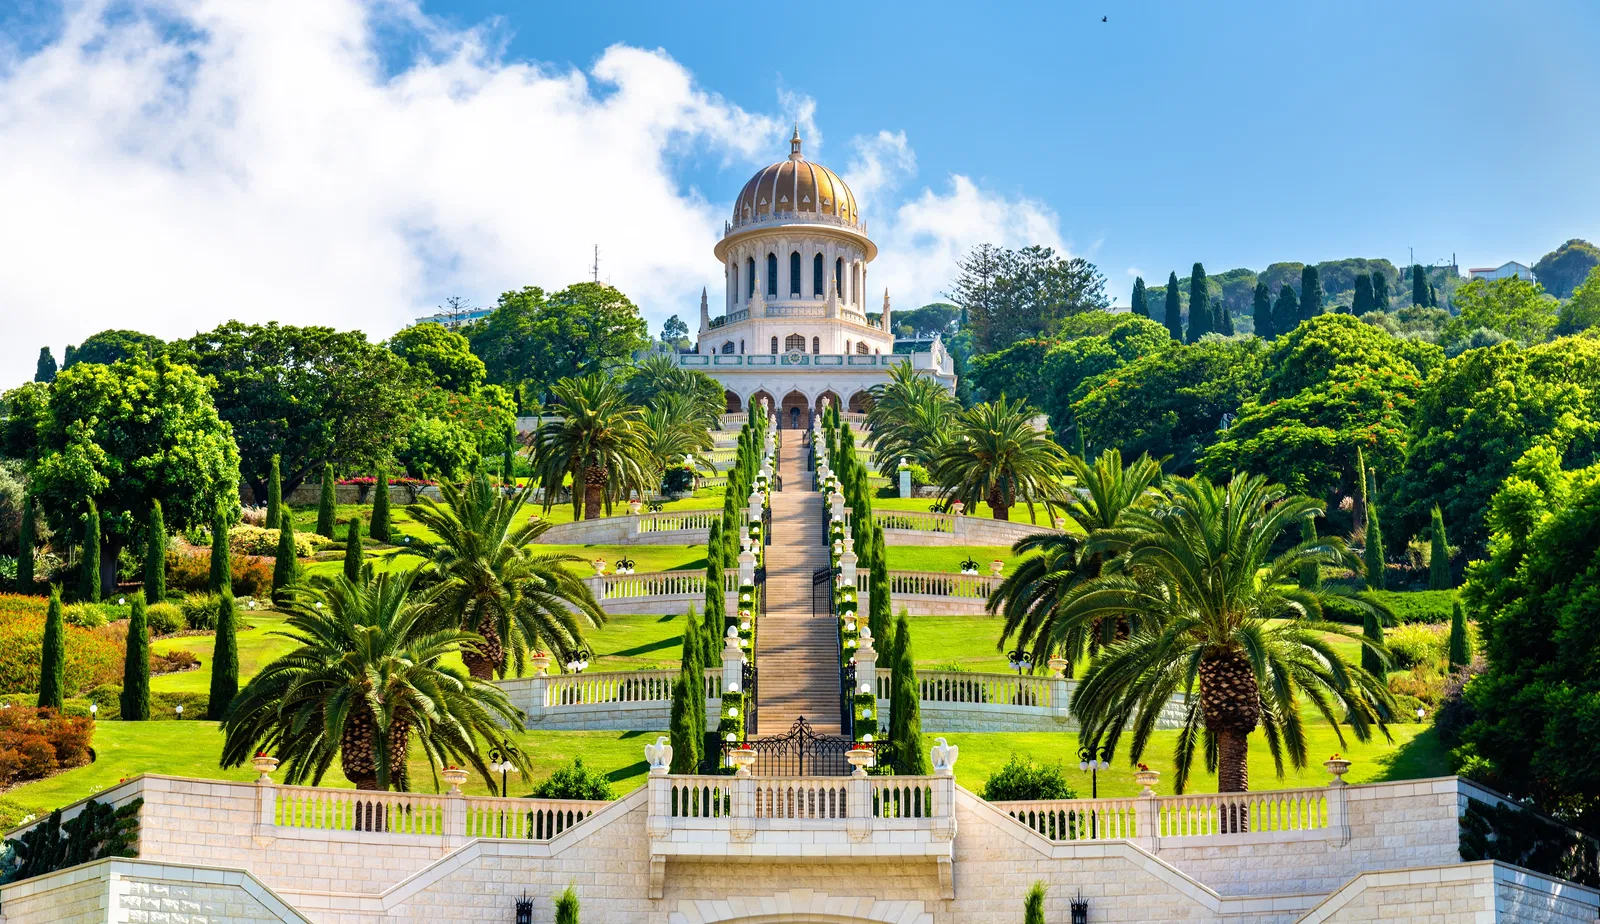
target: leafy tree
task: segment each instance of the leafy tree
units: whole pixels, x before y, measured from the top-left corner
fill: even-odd
[[[218,599],[216,625],[207,711],[207,720],[225,721],[239,690],[239,660],[237,638],[237,618],[235,602],[230,589],[224,589]]]
[[[481,457],[478,441],[457,421],[430,416],[419,416],[413,420],[395,454],[396,459],[404,468],[406,475],[414,478],[440,480],[457,480],[478,467]]]
[[[353,584],[359,582],[364,556],[360,532],[361,520],[357,517],[352,517],[348,524],[343,571],[344,578]]]
[[[64,366],[69,367],[84,363],[92,363],[108,365],[127,359],[142,358],[151,358],[165,350],[165,343],[152,335],[130,330],[105,330],[91,336],[74,350]]]
[[[149,630],[146,604],[143,596],[134,594],[128,626],[123,681],[120,697],[120,718],[125,721],[144,721],[150,718],[150,667]]]
[[[619,291],[605,284],[581,282],[549,296],[540,288],[531,286],[502,293],[494,312],[469,333],[473,352],[484,360],[490,382],[501,384],[529,383],[536,391],[545,392],[561,379],[593,374],[616,363],[627,361],[635,351],[648,346],[646,325],[636,306]]]
[[[331,465],[325,465],[321,477],[316,533],[328,539],[334,539],[336,508],[335,479]]]
[[[703,630],[691,607],[685,623],[681,655],[680,673],[674,685],[669,720],[669,734],[673,752],[671,769],[672,773],[697,774],[703,759],[710,756],[703,754],[706,729],[703,648]]]
[[[1342,720],[1364,742],[1391,717],[1392,700],[1382,679],[1344,662],[1325,634],[1359,638],[1342,627],[1317,621],[1334,588],[1306,591],[1291,584],[1303,564],[1346,564],[1350,554],[1336,538],[1298,544],[1274,554],[1282,535],[1322,512],[1319,502],[1287,494],[1260,477],[1241,475],[1222,487],[1201,479],[1174,479],[1169,504],[1130,514],[1130,529],[1088,539],[1091,544],[1121,548],[1114,567],[1077,589],[1056,622],[1057,635],[1113,615],[1129,620],[1130,634],[1090,664],[1071,702],[1086,740],[1115,748],[1125,730],[1132,731],[1130,758],[1138,761],[1150,741],[1156,717],[1174,692],[1188,693],[1190,703],[1176,744],[1176,790],[1183,793],[1197,749],[1216,765],[1222,793],[1248,790],[1248,735],[1260,724],[1281,776],[1285,753],[1296,769],[1306,766],[1307,744],[1301,707],[1308,703],[1325,717],[1343,743]],[[1368,597],[1349,599],[1359,609],[1377,608]]]
[[[1547,291],[1557,298],[1565,298],[1600,265],[1600,249],[1582,239],[1570,239],[1555,250],[1543,256],[1532,268],[1535,276]]]
[[[65,694],[65,627],[59,586],[52,585],[41,645],[41,668],[37,706],[43,708],[63,709]]]
[[[1388,277],[1382,270],[1371,273],[1371,282],[1373,295],[1372,302],[1372,309],[1376,311],[1388,311],[1391,306],[1391,298]]]
[[[1556,333],[1566,335],[1580,332],[1600,325],[1600,267],[1596,267],[1589,275],[1582,284],[1573,291],[1571,297],[1560,309]]]
[[[387,470],[380,468],[375,479],[373,510],[368,531],[371,538],[382,543],[389,543],[391,539],[391,526],[389,484]]]
[[[1301,320],[1308,320],[1323,313],[1324,296],[1320,280],[1319,272],[1317,266],[1307,266],[1302,270],[1299,302]]]
[[[1093,442],[1092,435],[1079,427],[1072,406],[1087,394],[1087,384],[1091,379],[1119,368],[1135,359],[1170,349],[1174,345],[1164,328],[1153,321],[1127,315],[1117,315],[1115,324],[1103,333],[1076,337],[1051,347],[1044,356],[1042,377],[1048,388],[1038,401],[1050,416],[1051,425],[1063,445]]]
[[[267,523],[274,524],[279,522],[284,512],[280,465],[280,457],[275,454],[271,457],[267,482],[266,513]]]
[[[927,757],[922,748],[919,690],[915,672],[915,662],[907,615],[903,610],[897,620],[894,635],[895,658],[891,678],[889,759],[896,773],[904,775],[925,775],[929,773]]]
[[[962,313],[960,308],[949,303],[936,302],[905,312],[897,312],[893,318],[896,333],[918,337],[930,337],[935,334],[942,334],[948,336],[954,333]]]
[[[1360,317],[1375,309],[1372,277],[1368,274],[1358,274],[1355,280],[1354,299],[1351,308],[1351,314]]]
[[[1274,344],[1262,396],[1269,400],[1285,398],[1325,385],[1328,380],[1353,370],[1390,372],[1396,375],[1425,379],[1436,373],[1445,360],[1442,351],[1432,344],[1397,338],[1351,317],[1323,317],[1305,327],[1294,330]]]
[[[941,487],[941,496],[946,500],[961,500],[974,510],[980,501],[988,501],[995,519],[1006,520],[1014,503],[1027,503],[1031,518],[1035,504],[1044,502],[1056,492],[1066,454],[1049,437],[1036,430],[1032,424],[1033,410],[1021,401],[1007,402],[1003,395],[999,400],[976,405],[958,416],[954,433],[935,459],[930,475]]]
[[[48,345],[40,348],[39,356],[36,365],[35,375],[33,381],[41,383],[48,383],[54,380],[58,370],[57,364]]]
[[[212,392],[217,413],[231,425],[239,456],[238,468],[258,499],[266,494],[265,483],[271,456],[281,456],[283,490],[291,492],[327,463],[342,471],[369,471],[389,457],[414,416],[405,361],[383,347],[369,343],[359,331],[337,332],[329,328],[242,324],[234,320],[173,347],[202,374],[215,380]]]
[[[1042,407],[1055,384],[1050,380],[1044,361],[1049,352],[1061,344],[1051,339],[1032,338],[1018,341],[994,352],[974,357],[969,374],[977,388],[987,400],[996,400],[1003,394],[1027,401],[1035,406]],[[907,375],[918,375],[914,370],[907,370]]]
[[[1254,289],[1252,311],[1256,334],[1264,340],[1273,340],[1279,333],[1275,325],[1269,287],[1263,282],[1259,282]]]
[[[474,354],[466,337],[439,324],[430,322],[407,327],[395,334],[387,343],[389,349],[408,363],[413,373],[427,383],[453,393],[470,394],[485,382],[487,372],[483,361]]]
[[[1454,584],[1451,571],[1449,547],[1446,536],[1445,525],[1442,512],[1436,503],[1432,509],[1429,585],[1429,590],[1448,590],[1453,588]]]
[[[1031,887],[1025,897],[1024,904],[1024,917],[1023,924],[1045,924],[1044,906],[1046,889],[1042,881],[1036,881]]]
[[[101,575],[102,539],[100,515],[93,499],[89,497],[86,501],[86,511],[84,515],[84,529],[81,550],[81,580],[79,592],[80,599],[92,602],[99,602],[101,598]]]
[[[1169,279],[1165,289],[1164,322],[1169,334],[1173,340],[1181,342],[1184,338],[1184,334],[1178,284],[1178,280],[1174,271],[1169,273]]]
[[[1136,277],[1131,298],[1131,313],[1148,318],[1149,313],[1146,301],[1145,285],[1142,277]]]
[[[971,328],[979,353],[993,352],[1019,340],[1049,334],[1062,318],[1086,311],[1105,309],[1110,304],[1104,292],[1104,278],[1092,264],[1080,258],[1063,258],[1046,246],[1029,246],[1020,250],[998,249],[983,245],[958,262],[958,273],[950,297],[964,310],[964,326]]]
[[[675,313],[662,324],[662,340],[667,343],[675,345],[686,343],[690,332],[688,325],[678,317]]]
[[[581,647],[582,637],[579,619],[591,626],[603,625],[606,615],[585,584],[566,566],[583,561],[576,555],[540,551],[535,543],[552,527],[547,519],[530,522],[525,510],[532,487],[506,493],[493,487],[486,476],[478,475],[461,485],[441,484],[442,504],[427,497],[406,509],[415,520],[438,538],[422,550],[430,556],[426,574],[432,583],[422,600],[432,625],[471,633],[476,642],[461,654],[470,674],[480,680],[523,672],[527,652],[540,649],[554,651],[564,663]]]
[[[1471,281],[1457,289],[1451,301],[1458,314],[1448,330],[1454,339],[1461,339],[1476,328],[1487,328],[1525,345],[1541,342],[1555,329],[1558,321],[1559,304],[1556,299],[1546,294],[1538,282],[1513,277],[1505,279]]]
[[[1193,267],[1190,278],[1189,297],[1189,318],[1187,337],[1189,343],[1197,342],[1202,336],[1215,331],[1214,314],[1210,305],[1205,273],[1202,264],[1197,262]]]
[[[274,600],[281,602],[288,592],[289,588],[299,580],[300,574],[296,552],[293,522],[291,513],[286,509],[279,520],[279,542],[276,552],[272,588]]]
[[[1276,335],[1281,336],[1293,330],[1302,320],[1299,304],[1295,291],[1291,286],[1285,284],[1279,291],[1277,301],[1273,310],[1274,328]]]
[[[522,727],[520,715],[500,688],[447,665],[448,658],[481,642],[471,633],[430,627],[410,595],[416,571],[367,574],[359,585],[342,580],[324,586],[297,586],[287,606],[286,635],[297,647],[266,666],[240,692],[224,725],[223,766],[240,766],[262,749],[283,759],[286,783],[317,785],[336,757],[345,776],[360,790],[408,789],[407,758],[414,739],[432,766],[466,763],[487,779],[491,774],[484,756],[496,747],[527,771],[526,758],[509,746]]]
[[[30,490],[24,496],[21,520],[19,526],[17,577],[17,592],[24,594],[34,593],[35,549],[35,515],[33,494]]]
[[[555,900],[555,924],[579,924],[579,899],[573,887],[570,883]]]
[[[540,426],[534,437],[533,466],[539,483],[546,487],[546,509],[553,504],[557,488],[571,478],[575,516],[581,503],[583,519],[597,519],[631,491],[643,492],[650,487],[647,472],[649,461],[639,409],[631,404],[612,379],[597,374],[558,382],[552,389],[554,401],[548,409],[553,418]]]
[[[1005,764],[986,779],[981,796],[987,801],[1039,801],[1077,798],[1078,794],[1067,782],[1063,767],[1059,762],[1046,764],[1036,762],[1031,755],[1018,755],[1013,753]]]
[[[143,596],[148,603],[162,602],[165,597],[165,573],[168,536],[160,503],[158,499],[152,503],[144,552],[143,575]]]
[[[175,363],[163,354],[150,361],[139,357],[110,365],[83,363],[62,371],[50,385],[28,384],[9,393],[12,414],[0,424],[8,454],[28,461],[29,485],[57,532],[75,533],[91,497],[100,512],[104,541],[99,585],[108,593],[115,586],[117,558],[126,546],[142,546],[152,503],[160,500],[168,527],[179,531],[206,523],[215,509],[237,510],[239,459],[226,423],[220,420],[203,379],[191,368]]]

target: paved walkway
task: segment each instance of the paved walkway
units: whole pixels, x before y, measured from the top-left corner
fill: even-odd
[[[812,473],[805,471],[806,448],[802,443],[803,431],[783,430],[784,444],[779,451],[779,469],[785,490],[772,494],[772,543],[767,550],[766,611],[761,615],[757,651],[758,737],[786,734],[802,714],[818,734],[840,734],[837,630],[831,617],[812,617],[812,572],[830,567],[821,520],[821,495],[813,487]]]

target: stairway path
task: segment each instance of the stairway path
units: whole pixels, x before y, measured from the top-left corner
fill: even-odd
[[[821,494],[814,489],[812,473],[805,471],[806,448],[802,443],[802,431],[788,430],[779,453],[779,470],[785,490],[772,494],[772,543],[767,549],[766,610],[761,614],[757,648],[758,688],[758,736],[784,735],[802,715],[817,734],[840,734],[837,630],[831,617],[812,615],[812,572],[830,567],[821,520]]]

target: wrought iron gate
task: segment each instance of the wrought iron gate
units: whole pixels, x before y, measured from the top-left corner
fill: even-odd
[[[786,735],[753,739],[749,743],[757,755],[751,773],[763,776],[844,776],[852,772],[844,753],[852,746],[847,737],[817,734],[802,715]],[[726,743],[723,748],[725,754],[729,747]]]

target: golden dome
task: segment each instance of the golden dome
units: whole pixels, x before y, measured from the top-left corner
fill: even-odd
[[[746,184],[736,200],[732,218],[733,227],[751,222],[790,217],[800,220],[830,218],[853,226],[859,222],[856,201],[852,192],[839,176],[824,166],[807,161],[801,154],[801,141],[797,126],[791,142],[791,154],[787,160],[773,164],[756,173]]]

